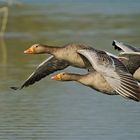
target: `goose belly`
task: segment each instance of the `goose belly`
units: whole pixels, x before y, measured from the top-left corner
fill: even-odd
[[[133,75],[134,78],[140,82],[140,66],[135,72]]]
[[[116,95],[117,94],[107,82],[102,75],[96,72],[95,72],[93,76],[93,74],[87,77],[90,77],[86,80],[88,81],[87,84],[88,85],[92,88],[105,94],[114,95]]]

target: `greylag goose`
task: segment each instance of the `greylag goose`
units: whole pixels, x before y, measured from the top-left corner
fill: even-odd
[[[112,44],[114,47],[114,49],[116,49],[122,52],[119,53],[119,57],[124,64],[128,69],[131,74],[133,74],[133,77],[139,81],[140,81],[140,48],[138,48],[125,44],[121,42],[119,42],[115,40],[114,40]]]
[[[91,64],[94,70],[85,75],[75,74],[62,73],[52,77],[52,79],[60,80],[65,81],[77,81],[87,86],[92,87],[92,88],[107,94],[114,95],[118,94],[126,98],[131,99],[135,101],[140,101],[140,91],[138,83],[132,76],[128,71],[124,64],[118,59],[113,56],[108,55],[106,52],[98,50],[91,48],[84,48],[86,49],[77,50],[78,53],[84,56],[88,59]]]
[[[62,72],[51,77],[52,80],[65,81],[75,81],[80,83],[91,88],[103,93],[110,95],[118,95],[111,86],[107,83],[105,79],[101,74],[96,71],[91,72],[91,70],[89,73],[81,75],[81,74],[70,73]]]
[[[36,69],[24,82],[20,87],[10,87],[15,90],[24,88],[25,87],[29,87],[27,86],[31,85],[45,77],[54,72],[60,70],[67,68],[68,66],[72,66],[80,68],[87,68],[87,69],[92,66],[90,64],[84,56],[82,56],[79,54],[77,52],[78,49],[89,48],[91,47],[85,45],[72,43],[73,44],[68,44],[62,47],[37,44],[32,45],[32,46],[23,52],[26,54],[41,54],[46,53],[51,54],[51,56],[41,63]]]

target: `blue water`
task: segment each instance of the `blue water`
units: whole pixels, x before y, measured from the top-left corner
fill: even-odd
[[[76,13],[88,13],[90,14],[94,12],[94,13],[119,14],[125,14],[140,13],[139,6],[140,8],[140,1],[138,0],[24,0],[14,1],[14,0],[10,2],[10,0],[8,1],[11,3],[18,4],[20,3],[24,4],[37,5],[43,6],[47,8],[47,6],[49,6],[56,5],[60,7],[60,11],[64,11]],[[6,3],[6,0],[2,0],[0,3]]]
[[[47,5],[54,4],[58,6],[60,6],[61,9],[59,10],[73,12],[76,14],[77,12],[80,13],[94,13],[92,12],[99,13],[115,14],[128,13],[126,14],[135,13],[140,13],[140,9],[139,11],[140,5],[140,1],[138,0],[38,0],[21,0],[21,2],[23,2],[33,4],[42,5],[46,6]]]

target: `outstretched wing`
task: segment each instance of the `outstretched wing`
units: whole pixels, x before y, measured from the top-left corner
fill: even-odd
[[[122,62],[120,61],[116,58],[112,56],[107,55],[105,52],[93,49],[81,49],[83,50],[78,50],[78,54],[79,53],[87,58],[95,70],[103,75],[103,76],[112,88],[119,94],[124,97],[135,100],[136,101],[140,101],[140,94],[139,87],[137,82],[128,71]]]
[[[20,87],[10,87],[15,90],[25,88],[23,87],[28,87],[28,86],[33,84],[38,81],[50,74],[56,71],[64,69],[70,65],[66,62],[61,60],[56,59],[54,56],[50,56],[50,57],[41,63],[36,69],[27,79]]]
[[[125,52],[140,52],[140,48],[136,48],[130,45],[126,44],[122,42],[119,42],[115,40],[112,42],[112,44],[114,47],[114,49],[116,49],[120,51],[121,50]]]

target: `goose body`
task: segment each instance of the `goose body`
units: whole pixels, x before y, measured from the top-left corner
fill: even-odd
[[[86,60],[82,57],[84,56],[79,56],[81,55],[77,53],[77,50],[80,49],[86,48],[90,48],[90,46],[82,45],[83,44],[70,43],[72,44],[68,44],[62,47],[54,46],[43,45],[39,44],[35,44],[33,45],[28,49],[23,52],[26,54],[38,54],[47,53],[53,55],[56,60],[61,60],[67,62],[67,64],[68,64],[75,67],[85,68],[86,66],[85,62]],[[49,61],[51,61],[50,59]]]
[[[112,44],[114,47],[114,49],[116,49],[120,51],[123,51],[119,53],[119,57],[121,58],[125,58],[126,59],[121,59],[124,64],[127,68],[132,75],[133,73],[133,77],[139,81],[140,81],[140,48],[138,48],[125,44],[121,42],[119,42],[115,40],[114,40]]]
[[[86,48],[90,48],[89,46],[77,44],[70,44],[66,45],[67,46],[61,48],[61,49],[57,51],[52,55],[54,55],[56,59],[67,61],[67,64],[68,62],[70,66],[72,66],[80,68],[85,68],[90,67],[90,63],[84,58],[86,57],[81,56],[78,52],[77,54],[77,50]]]

